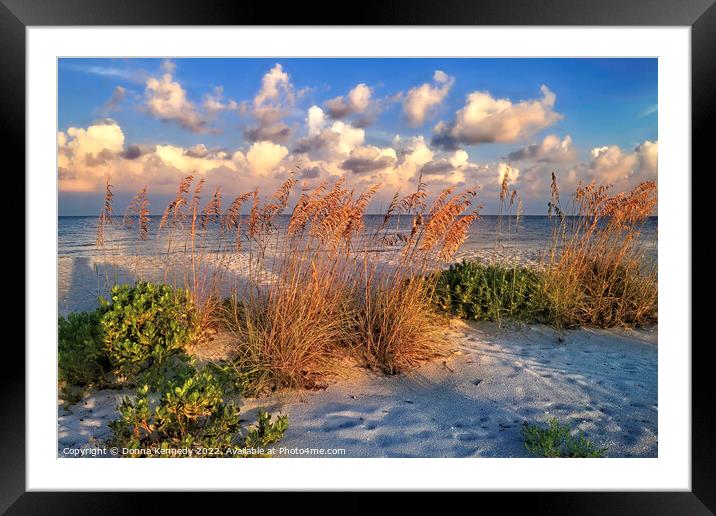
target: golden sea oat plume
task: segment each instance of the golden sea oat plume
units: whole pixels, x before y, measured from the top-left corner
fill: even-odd
[[[216,188],[212,197],[202,211],[201,216],[201,225],[202,229],[205,229],[209,223],[220,223],[222,211],[221,194],[220,188]]]
[[[171,215],[171,223],[176,224],[182,222],[185,218],[184,208],[187,204],[187,196],[194,178],[193,174],[186,177],[181,180],[175,197],[169,204],[164,211],[159,226],[159,230],[163,229],[169,221]]]
[[[140,240],[144,241],[148,240],[150,222],[149,213],[149,202],[147,196],[147,186],[146,186],[136,194],[129,204],[123,218],[123,224],[129,228],[133,227],[135,218],[138,224]]]
[[[100,247],[104,246],[105,240],[105,225],[112,225],[112,216],[113,208],[112,204],[114,195],[112,191],[111,177],[107,174],[105,182],[105,191],[103,205],[99,216],[96,237],[96,245]]]

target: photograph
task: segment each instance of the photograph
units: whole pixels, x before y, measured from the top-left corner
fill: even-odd
[[[0,131],[5,150],[7,305],[24,308],[23,324],[8,311],[3,377],[0,452],[0,514],[89,515],[169,512],[229,496],[245,511],[299,510],[314,493],[321,505],[347,512],[405,510],[386,495],[396,491],[418,499],[452,493],[534,514],[713,515],[716,504],[710,347],[693,331],[710,318],[692,295],[709,284],[693,248],[707,191],[693,174],[713,167],[711,132],[716,113],[716,0],[610,0],[370,2],[345,12],[260,2],[95,0],[0,0]],[[323,493],[343,499],[327,505]]]
[[[57,112],[42,115],[56,119],[57,342],[44,351],[56,354],[57,456],[64,465],[70,459],[196,458],[659,458],[658,309],[659,57],[186,57],[160,54],[154,57],[56,57]]]

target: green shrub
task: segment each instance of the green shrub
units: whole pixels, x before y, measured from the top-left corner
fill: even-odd
[[[465,319],[488,320],[500,323],[505,318],[531,323],[535,322],[548,323],[559,329],[584,325],[597,327],[638,326],[657,322],[657,292],[655,275],[648,271],[643,272],[636,261],[626,265],[600,256],[588,259],[581,258],[577,267],[565,259],[558,264],[539,271],[517,266],[487,265],[465,261],[451,266],[440,274],[434,299],[439,309]]]
[[[441,274],[436,291],[436,301],[440,309],[454,313],[460,318],[501,322],[502,318],[509,318],[532,322],[543,320],[548,310],[542,290],[540,273],[523,267],[509,267],[498,265],[485,265],[464,261],[453,265]]]
[[[522,429],[526,448],[529,452],[538,457],[555,458],[594,458],[603,457],[608,448],[600,448],[596,446],[580,432],[573,436],[569,424],[560,424],[555,417],[549,420],[548,428],[544,428],[525,422]]]
[[[256,426],[250,428],[245,439],[244,445],[248,448],[263,448],[280,440],[288,427],[288,416],[278,416],[275,422],[271,423],[271,416],[264,411],[259,411],[258,418]]]
[[[156,389],[168,381],[181,381],[195,372],[192,361],[184,351],[185,345],[199,337],[200,331],[199,316],[187,292],[164,285],[139,282],[134,286],[114,286],[111,293],[111,301],[100,299],[101,306],[93,311],[68,314],[67,318],[60,317],[58,323],[58,361],[59,379],[64,388],[93,386],[120,381],[130,384],[146,383]]]
[[[157,406],[152,410],[149,387],[145,385],[138,390],[136,399],[124,398],[118,408],[121,418],[109,424],[114,433],[113,445],[131,449],[169,449],[222,448],[231,445],[239,429],[239,409],[233,405],[223,403],[223,392],[211,374],[204,372],[192,376],[179,385],[170,385],[166,392],[162,394]]]
[[[129,379],[132,385],[148,385],[152,390],[161,391],[167,386],[176,383],[181,383],[196,373],[195,359],[183,351],[177,351],[162,361],[153,364]]]
[[[165,285],[160,285],[144,282],[137,282],[135,286],[114,286],[111,293],[111,303],[105,303],[106,312],[102,318],[107,354],[115,373],[130,379],[141,372],[152,371],[156,372],[159,368],[166,366],[170,357],[180,357],[187,344],[198,337],[200,330],[199,317],[188,292]]]
[[[113,446],[143,451],[129,456],[177,456],[168,450],[195,450],[199,456],[242,456],[235,450],[240,450],[240,431],[239,408],[233,404],[224,403],[222,385],[208,372],[204,371],[187,378],[183,383],[170,385],[157,402],[153,404],[148,385],[139,389],[135,399],[124,398],[119,407],[120,419],[109,423],[114,435],[112,441]],[[261,411],[257,427],[249,431],[245,439],[245,446],[264,446],[280,439],[287,427],[287,417],[280,417],[272,424],[268,415]]]
[[[215,378],[222,386],[225,392],[234,394],[245,395],[253,393],[254,385],[252,385],[252,375],[241,371],[237,364],[233,362],[224,360],[216,362],[211,362],[206,365],[206,369],[212,373]]]
[[[93,311],[73,313],[69,314],[66,319],[61,316],[58,321],[58,372],[59,380],[68,385],[90,386],[101,382],[104,374],[111,368],[103,346],[104,338],[104,331],[101,323],[104,312],[103,307]]]

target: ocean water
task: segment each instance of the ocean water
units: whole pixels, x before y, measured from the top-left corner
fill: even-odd
[[[545,250],[550,244],[553,222],[546,216],[521,216],[518,222],[514,217],[503,217],[484,215],[471,225],[467,239],[458,253],[458,257],[469,257],[496,247],[510,250],[517,254],[527,254],[535,255]],[[183,250],[184,236],[175,232],[170,244],[165,230],[158,236],[159,216],[150,216],[150,239],[142,242],[138,237],[137,228],[126,228],[121,223],[121,218],[117,218],[112,225],[106,226],[105,231],[106,247],[112,249],[113,254],[142,255],[156,255],[166,253],[170,247],[175,250]],[[58,256],[77,257],[101,256],[104,251],[95,245],[97,226],[97,216],[59,216],[58,221]],[[215,226],[210,226],[205,236],[196,241],[197,247],[204,247],[213,252],[219,252],[229,249],[233,249]],[[658,217],[650,217],[642,227],[640,237],[650,256],[655,259],[657,254],[657,239]],[[412,221],[403,215],[402,219],[393,218],[386,229],[388,234],[404,233],[410,230]],[[383,222],[383,215],[367,215],[364,220],[367,229],[378,229]],[[290,216],[284,215],[275,218],[275,224],[279,230],[286,227]]]

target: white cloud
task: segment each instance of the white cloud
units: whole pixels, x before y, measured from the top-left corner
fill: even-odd
[[[442,71],[436,70],[433,78],[434,84],[425,83],[409,90],[403,102],[403,111],[408,121],[411,125],[417,126],[423,124],[426,119],[445,98],[454,83],[454,77],[450,77]]]
[[[414,187],[421,169],[433,160],[448,163],[449,169],[426,174],[426,178],[434,187],[463,182],[466,174],[475,168],[464,151],[435,154],[421,136],[404,139],[396,137],[390,146],[365,145],[365,130],[337,121],[307,139],[311,148],[290,152],[287,147],[267,141],[254,142],[245,152],[211,148],[201,142],[188,147],[176,145],[127,145],[122,130],[116,122],[107,120],[85,128],[72,128],[58,134],[58,153],[61,191],[95,191],[101,194],[106,174],[110,174],[116,191],[133,192],[148,184],[152,193],[172,194],[181,178],[194,173],[207,179],[207,187],[221,185],[227,196],[258,187],[264,192],[271,191],[291,171],[297,171],[301,179],[320,181],[345,176],[348,183],[359,189],[370,184],[381,183],[384,189],[378,197],[391,195],[396,190],[405,190]]]
[[[414,188],[420,175],[433,191],[452,185],[463,187],[480,186],[481,202],[491,203],[496,198],[502,179],[509,167],[511,188],[516,188],[524,199],[536,206],[548,197],[550,173],[554,170],[566,196],[578,181],[613,183],[616,191],[628,190],[640,181],[657,179],[658,142],[645,141],[629,151],[613,145],[594,148],[585,162],[575,164],[573,143],[570,137],[547,136],[539,142],[515,151],[509,158],[519,162],[519,168],[509,166],[506,160],[483,163],[473,162],[466,150],[437,148],[429,144],[423,136],[404,138],[385,135],[367,140],[366,131],[343,121],[329,122],[323,108],[311,106],[305,116],[305,136],[290,147],[264,140],[254,142],[245,148],[227,150],[196,141],[191,146],[130,144],[117,122],[106,118],[85,128],[72,127],[58,134],[58,155],[60,191],[102,192],[105,174],[111,174],[116,191],[135,191],[147,184],[152,193],[173,194],[181,177],[194,173],[207,179],[207,188],[221,185],[227,197],[259,187],[264,195],[270,192],[293,170],[303,180],[314,183],[344,177],[347,185],[358,190],[378,182],[383,186],[375,201],[384,204],[396,190],[407,192]]]
[[[161,70],[165,73],[171,74],[173,75],[176,70],[176,63],[169,59],[164,59],[161,64],[160,66]]]
[[[649,175],[644,180],[655,180],[658,172],[658,141],[651,141],[647,140],[637,146],[634,151],[639,158],[640,169],[646,172]]]
[[[207,156],[209,152],[208,148],[203,144],[198,144],[184,150],[184,153],[189,156],[194,157],[202,158]]]
[[[225,100],[223,92],[224,91],[222,86],[216,86],[212,92],[204,95],[203,108],[211,117],[223,111],[238,111],[238,103],[232,99]]]
[[[490,192],[497,192],[505,175],[509,170],[509,184],[515,183],[520,175],[520,170],[503,162],[477,163],[470,161],[468,153],[464,150],[460,149],[450,152],[439,152],[434,154],[434,158],[422,166],[420,170],[424,182],[442,187],[453,185],[484,188]]]
[[[577,158],[577,154],[572,145],[572,138],[568,135],[561,140],[557,135],[552,134],[545,137],[541,143],[528,146],[513,152],[508,155],[508,159],[515,161],[519,161],[528,160],[537,162],[552,163],[574,162]]]
[[[147,112],[159,120],[175,122],[184,128],[196,133],[219,132],[215,129],[210,128],[209,124],[223,111],[240,111],[240,106],[234,99],[225,99],[223,86],[216,86],[210,92],[203,95],[201,104],[197,105],[189,99],[186,91],[174,75],[176,64],[170,60],[164,60],[160,67],[162,74],[158,77],[150,77],[145,81],[144,104]]]
[[[124,135],[118,124],[112,120],[108,120],[92,125],[86,129],[70,127],[66,133],[58,132],[58,171],[60,183],[60,189],[68,191],[85,191],[94,189],[110,169],[117,153],[121,152],[124,146]]]
[[[507,180],[507,184],[511,184],[515,183],[518,179],[520,175],[520,170],[504,162],[500,162],[497,166],[498,178],[497,185],[502,185],[506,176]]]
[[[267,141],[280,143],[289,141],[292,132],[289,126],[282,122],[278,122],[270,125],[245,128],[244,135],[248,141],[253,142]]]
[[[249,168],[253,175],[266,176],[275,171],[280,163],[288,154],[288,148],[268,141],[260,141],[252,144],[245,156]]]
[[[632,151],[624,151],[618,145],[613,145],[595,148],[591,151],[592,160],[588,164],[584,164],[577,168],[576,172],[600,183],[613,183],[617,188],[625,189],[632,188],[641,181],[656,180],[658,173],[658,141],[653,142],[648,140],[636,146]]]
[[[264,140],[276,142],[286,142],[291,134],[291,129],[282,120],[290,107],[294,104],[296,96],[288,73],[284,71],[282,65],[278,63],[263,76],[261,87],[254,98],[250,112],[257,122],[257,126],[245,129],[245,136],[251,141],[260,141]],[[246,106],[238,109],[247,110]]]
[[[325,103],[328,115],[332,118],[337,119],[341,119],[356,113],[365,113],[371,104],[372,89],[364,83],[360,83],[353,88],[346,96],[339,96],[330,100]]]
[[[289,79],[289,75],[283,70],[282,65],[277,63],[272,69],[263,76],[261,88],[254,99],[254,107],[259,108],[268,104],[275,103],[283,96],[293,99],[293,87]]]
[[[212,176],[216,170],[228,170],[233,173],[248,172],[247,165],[240,151],[231,158],[226,151],[210,150],[203,143],[187,148],[174,145],[158,145],[154,146],[134,145],[125,146],[125,137],[123,131],[115,121],[107,119],[84,128],[71,127],[65,132],[58,132],[58,165],[59,185],[60,191],[103,191],[105,175],[109,174],[117,191],[135,191],[145,185],[149,185],[151,190],[157,192],[170,192],[176,188],[176,182],[184,176],[194,173]]]
[[[187,97],[186,92],[179,82],[174,80],[173,73],[176,66],[169,61],[165,61],[162,66],[165,73],[159,78],[151,77],[146,81],[145,92],[145,105],[149,113],[160,120],[177,122],[183,127],[194,132],[205,132],[207,120],[198,111],[196,107]]]
[[[365,139],[365,133],[364,129],[354,127],[341,121],[335,121],[331,126],[311,135],[311,126],[309,123],[309,136],[298,141],[294,152],[306,154],[311,160],[318,160],[337,161],[345,159],[352,150],[364,143]]]
[[[396,154],[394,149],[390,148],[379,148],[374,146],[356,147],[351,151],[347,159],[341,163],[341,168],[349,171],[355,174],[366,174],[378,172],[392,166],[396,161]]]
[[[639,114],[638,118],[644,118],[648,116],[658,112],[658,104],[654,104],[649,106],[645,109]]]
[[[614,192],[629,191],[642,181],[656,181],[658,174],[658,142],[646,140],[630,151],[615,145],[601,146],[591,149],[588,160],[576,164],[567,162],[557,163],[536,162],[526,167],[519,180],[521,192],[532,198],[548,198],[552,171],[556,173],[560,191],[571,193],[579,182],[586,183],[595,182],[601,185],[611,184]]]
[[[405,139],[396,136],[393,142],[393,147],[397,150],[398,161],[391,172],[384,180],[390,187],[396,189],[403,188],[417,180],[421,168],[433,159],[434,155],[422,136],[418,136]]]
[[[355,112],[360,113],[364,112],[368,107],[370,103],[372,91],[370,87],[363,83],[359,84],[349,92],[348,97],[349,103],[351,107]]]
[[[314,136],[320,133],[323,128],[324,128],[326,120],[324,111],[319,107],[314,105],[309,108],[306,120],[307,127],[309,136]]]
[[[121,129],[117,123],[109,118],[99,123],[90,126],[86,129],[72,127],[68,129],[67,136],[63,138],[68,149],[72,151],[75,155],[82,156],[89,154],[96,154],[105,149],[114,153],[122,149],[124,142],[124,135]]]
[[[115,78],[140,84],[145,84],[148,75],[144,70],[104,66],[87,66],[80,64],[67,64],[67,68],[84,73],[98,76]]]
[[[455,148],[462,143],[467,145],[494,142],[514,142],[530,136],[562,119],[562,115],[554,111],[556,95],[544,84],[541,88],[542,98],[534,100],[527,100],[514,103],[508,99],[496,99],[487,92],[474,92],[469,94],[465,106],[457,111],[455,121],[451,123],[442,122],[436,125],[433,143],[448,148]]]

